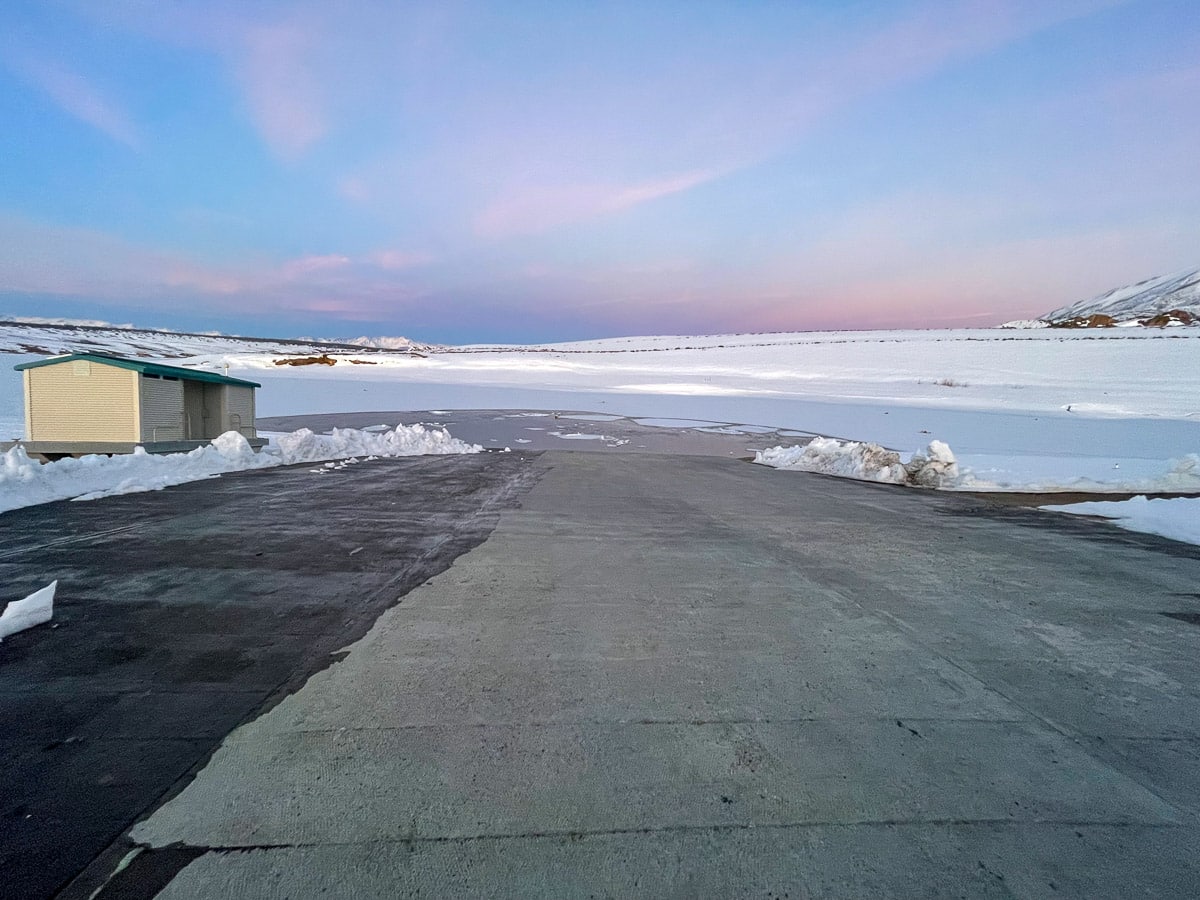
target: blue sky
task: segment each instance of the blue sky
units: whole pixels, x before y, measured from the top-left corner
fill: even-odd
[[[1191,0],[981,0],[977,2],[663,2],[343,3],[122,0],[10,3],[0,17],[0,315],[94,318],[153,326],[272,335],[402,334],[437,341],[534,341],[624,334],[983,325],[1036,314],[1131,281],[1200,264],[1200,5]]]

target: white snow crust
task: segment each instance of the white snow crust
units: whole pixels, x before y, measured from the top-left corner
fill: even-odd
[[[154,490],[232,472],[356,457],[388,457],[481,452],[483,448],[453,438],[443,429],[428,429],[418,424],[381,432],[337,428],[321,436],[308,429],[270,436],[271,443],[257,454],[238,432],[227,432],[209,444],[186,453],[154,455],[139,447],[132,454],[112,456],[94,455],[42,464],[32,459],[19,445],[0,455],[0,512],[62,499],[89,500],[101,497]]]
[[[1074,504],[1042,506],[1042,509],[1079,515],[1098,516],[1112,519],[1114,524],[1133,531],[1155,534],[1183,542],[1200,545],[1200,498],[1179,498],[1167,499],[1138,496],[1124,501],[1092,501]]]

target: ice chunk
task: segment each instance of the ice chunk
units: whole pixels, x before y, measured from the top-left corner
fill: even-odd
[[[945,487],[955,482],[959,476],[957,461],[949,446],[942,441],[932,440],[925,452],[916,452],[904,467],[909,482],[919,486],[935,488]]]
[[[53,604],[57,583],[56,581],[21,600],[10,601],[0,616],[0,641],[10,635],[51,620],[53,612]]]

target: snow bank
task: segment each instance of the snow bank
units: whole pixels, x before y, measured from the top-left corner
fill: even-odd
[[[350,429],[333,429],[328,435],[318,435],[307,428],[277,436],[273,440],[282,458],[280,463],[285,465],[362,456],[395,457],[401,456],[470,453],[481,452],[483,448],[454,438],[444,429],[427,427],[418,424],[382,431]]]
[[[62,499],[88,500],[106,496],[154,490],[237,471],[361,456],[391,457],[415,455],[481,452],[482,446],[471,445],[450,436],[444,429],[428,429],[418,424],[381,432],[368,432],[355,429],[335,429],[328,435],[318,435],[307,429],[275,436],[272,444],[256,454],[242,434],[227,432],[209,444],[186,453],[151,455],[139,447],[131,454],[110,457],[95,455],[43,464],[31,460],[20,445],[0,455],[0,512]]]
[[[754,462],[778,468],[813,472],[867,481],[937,488],[950,488],[959,477],[957,462],[949,446],[939,440],[932,441],[924,452],[915,453],[907,463],[902,463],[900,454],[873,443],[854,442],[818,437],[807,444],[789,447],[776,447],[756,452]]]
[[[843,441],[827,438],[815,438],[809,444],[756,451],[754,462],[778,468],[813,472],[861,480],[957,491],[1046,493],[1063,492],[1112,493],[1175,493],[1200,492],[1200,454],[1189,454],[1167,462],[1167,470],[1158,474],[1108,479],[1069,476],[1031,477],[997,480],[981,477],[970,468],[961,466],[947,443],[934,439],[925,450],[914,453],[907,463],[902,463],[900,454],[873,443]]]
[[[1200,498],[1149,499],[1143,495],[1125,501],[1094,501],[1075,504],[1042,506],[1042,509],[1080,515],[1102,516],[1113,520],[1114,524],[1129,530],[1155,534],[1180,541],[1200,545]]]
[[[55,580],[48,586],[37,591],[23,599],[9,602],[0,617],[0,640],[18,632],[51,620],[53,612],[53,602],[57,584]]]

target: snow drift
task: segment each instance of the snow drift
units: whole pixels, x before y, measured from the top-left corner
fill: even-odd
[[[148,491],[237,471],[361,456],[390,457],[481,452],[484,448],[459,441],[443,429],[428,429],[418,424],[381,432],[370,432],[353,429],[335,429],[328,435],[318,435],[308,429],[275,436],[271,445],[256,454],[242,435],[227,431],[210,444],[182,454],[151,455],[139,447],[131,454],[111,457],[95,455],[43,464],[31,459],[19,445],[0,455],[0,512],[63,499],[89,500],[112,495]]]

